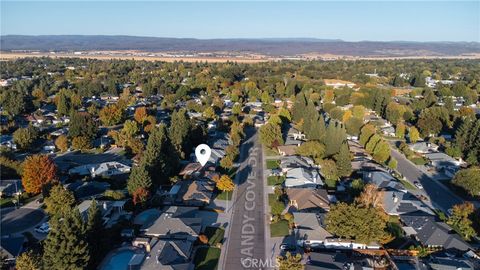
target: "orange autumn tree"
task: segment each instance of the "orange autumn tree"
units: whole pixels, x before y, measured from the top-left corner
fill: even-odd
[[[34,155],[27,158],[24,163],[23,166],[22,184],[26,192],[32,194],[37,194],[41,192],[42,188],[45,184],[54,182],[58,181],[57,174],[57,168],[52,159],[45,155]]]
[[[141,125],[143,125],[146,120],[146,119],[148,116],[147,112],[146,107],[137,107],[134,114],[134,119]]]
[[[144,203],[147,199],[149,195],[149,191],[147,189],[143,188],[139,188],[135,190],[132,195],[133,199],[134,206],[135,205],[137,205],[139,203]]]

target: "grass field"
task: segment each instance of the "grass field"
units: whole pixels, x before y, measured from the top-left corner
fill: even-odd
[[[289,235],[289,228],[288,221],[282,219],[277,222],[273,223],[270,224],[270,231],[271,237],[281,237]]]
[[[208,240],[209,245],[214,246],[215,246],[219,243],[221,243],[224,237],[225,230],[222,228],[216,227],[212,227],[208,226],[210,227],[206,227],[205,232],[206,237],[207,235],[209,242]]]
[[[195,267],[196,270],[212,270],[217,269],[217,266],[221,251],[219,248],[211,247],[199,247],[196,252],[194,259],[194,263]]]
[[[415,190],[416,188],[415,186],[408,181],[401,179],[398,180],[404,185],[406,189],[411,190]]]
[[[270,186],[278,185],[282,184],[285,180],[285,177],[283,176],[269,176],[267,179],[267,184]]]
[[[280,162],[279,160],[266,160],[266,163],[267,169],[275,169],[279,168]]]
[[[232,196],[233,192],[232,192],[224,191],[226,192],[222,192],[217,195],[216,199],[223,200],[231,200],[232,198]]]

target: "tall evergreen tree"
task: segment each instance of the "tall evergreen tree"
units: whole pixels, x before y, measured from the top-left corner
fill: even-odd
[[[128,180],[127,185],[127,187],[129,194],[133,194],[136,191],[141,188],[143,188],[147,190],[151,190],[152,188],[152,181],[148,172],[145,166],[145,164],[140,164],[140,165],[133,168]]]
[[[297,123],[301,121],[301,119],[303,119],[305,114],[307,103],[307,101],[304,92],[300,92],[296,97],[292,112],[292,120]]]
[[[326,130],[325,144],[326,146],[325,156],[329,157],[334,155],[338,153],[342,144],[346,139],[346,132],[344,128],[340,123],[332,121],[331,120]]]
[[[50,231],[44,243],[43,265],[46,269],[59,270],[63,270],[67,269],[72,270],[79,270],[84,269],[87,267],[90,257],[88,244],[85,238],[85,225],[78,209],[72,207],[72,210],[64,213],[63,217],[61,216],[53,216],[50,222]]]
[[[94,269],[104,257],[99,254],[102,254],[102,237],[104,232],[103,223],[101,212],[96,200],[93,200],[91,205],[88,210],[88,214],[86,226],[86,238],[89,246],[90,252],[90,258],[88,266],[89,269]]]
[[[185,158],[185,150],[188,149],[190,145],[188,141],[188,134],[190,130],[191,126],[190,121],[187,116],[185,108],[180,110],[173,112],[172,116],[171,125],[169,129],[169,137],[172,143],[175,147],[180,157]]]
[[[343,143],[338,154],[337,154],[335,158],[336,160],[337,171],[339,176],[344,177],[349,176],[352,172],[352,167],[350,157],[350,152],[347,143]]]

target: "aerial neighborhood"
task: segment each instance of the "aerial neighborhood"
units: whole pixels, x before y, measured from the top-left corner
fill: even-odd
[[[290,269],[456,269],[469,270],[480,269],[480,68],[478,60],[438,59],[434,61],[416,59],[390,60],[277,61],[254,63],[174,62],[37,57],[0,61],[1,172],[0,185],[1,228],[0,249],[1,269],[98,269],[102,270],[153,269]],[[194,149],[204,143],[212,151],[204,164]]]

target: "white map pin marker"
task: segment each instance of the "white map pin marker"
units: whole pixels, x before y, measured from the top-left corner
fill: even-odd
[[[211,155],[211,150],[209,146],[205,144],[201,144],[197,146],[195,150],[195,154],[197,159],[203,167],[206,163],[207,163]]]

